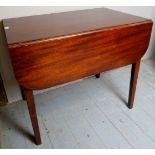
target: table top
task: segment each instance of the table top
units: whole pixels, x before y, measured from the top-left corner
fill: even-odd
[[[97,8],[95,9],[90,9],[86,10],[74,11],[59,13],[55,13],[43,15],[40,15],[24,17],[5,19],[4,18],[3,23],[6,35],[7,41],[8,44],[12,44],[26,42],[39,40],[52,38],[78,34],[79,33],[85,33],[90,31],[99,30],[125,25],[147,21],[148,19],[127,14],[105,8]]]

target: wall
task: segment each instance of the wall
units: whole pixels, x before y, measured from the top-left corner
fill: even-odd
[[[10,61],[9,55],[6,44],[5,39],[4,32],[2,28],[2,22],[0,22],[0,73],[1,73],[8,99],[9,103],[14,102],[21,99],[21,96],[19,87],[15,79]],[[94,7],[84,7],[80,6],[66,7],[55,7],[50,6],[52,7],[0,7],[0,20],[7,18],[35,15],[42,14],[50,13],[67,11],[83,9],[92,8],[96,8]],[[108,7],[115,10],[119,10],[125,12],[149,18],[155,21],[155,7]],[[155,46],[154,41],[155,43],[155,38],[152,34],[151,42],[147,53],[144,58],[146,59],[155,57]],[[153,34],[155,34],[155,29],[153,29]],[[40,93],[40,90],[39,92],[36,93]]]

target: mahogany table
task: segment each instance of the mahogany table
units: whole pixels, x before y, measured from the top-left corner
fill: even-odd
[[[15,18],[3,20],[3,23],[9,50],[16,79],[22,89],[24,99],[26,100],[34,132],[36,144],[40,144],[41,141],[36,111],[33,95],[33,90],[38,90],[47,88],[75,80],[89,76],[94,75],[98,78],[100,77],[100,73],[108,70],[132,64],[130,88],[129,94],[128,107],[132,108],[133,104],[137,80],[141,57],[145,54],[148,47],[153,24],[151,20],[119,12],[104,8],[99,8],[97,9],[92,9],[80,11],[76,11],[43,15],[25,17]]]

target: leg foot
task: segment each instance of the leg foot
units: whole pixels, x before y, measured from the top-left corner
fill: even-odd
[[[34,132],[35,138],[35,142],[37,145],[41,144],[41,140],[39,128],[37,117],[37,115],[34,101],[33,92],[32,90],[27,89],[23,88],[24,95],[27,102],[27,104],[31,120],[32,125]]]
[[[96,74],[95,76],[96,78],[100,78],[100,74]]]
[[[23,100],[25,100],[24,88],[21,86],[20,87],[22,99]]]
[[[131,74],[130,87],[129,93],[128,104],[129,109],[132,109],[133,107],[134,100],[136,88],[138,76],[140,65],[140,60],[136,62],[137,63],[132,64]]]

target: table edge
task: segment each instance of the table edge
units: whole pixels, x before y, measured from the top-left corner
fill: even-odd
[[[92,30],[85,31],[81,32],[72,33],[72,34],[63,35],[52,37],[45,38],[34,40],[27,41],[16,43],[8,44],[8,48],[17,48],[23,46],[28,46],[33,45],[38,43],[42,43],[49,42],[54,40],[58,40],[65,39],[73,37],[85,35],[95,33],[106,31],[112,30],[115,29],[124,28],[130,26],[135,26],[143,24],[149,24],[149,23],[153,25],[153,21],[150,19],[146,19],[146,20],[139,22],[132,23],[121,25],[114,26],[110,27],[103,28]],[[4,23],[3,26],[4,28]]]

